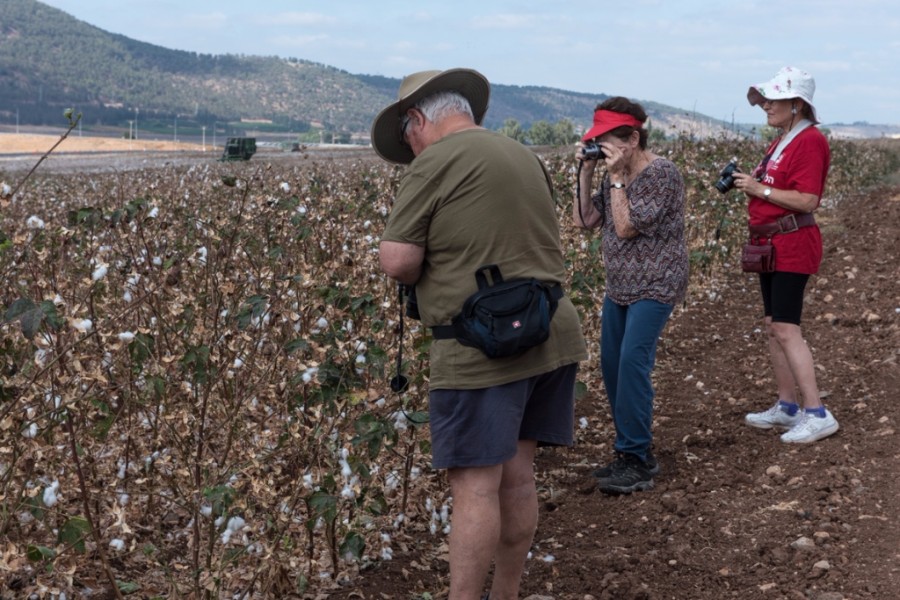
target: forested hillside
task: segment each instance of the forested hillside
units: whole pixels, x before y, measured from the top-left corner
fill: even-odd
[[[326,131],[365,135],[377,111],[395,98],[400,80],[381,76],[355,75],[330,66],[294,58],[202,54],[165,48],[104,31],[35,0],[3,0],[0,15],[0,123],[57,124],[63,108],[71,107],[83,113],[85,126],[111,126],[129,129],[128,120],[140,118],[144,126],[176,120],[186,128],[245,120],[265,120],[280,131],[304,132],[312,126]],[[532,86],[494,85],[492,89],[491,108],[484,123],[495,130],[511,119],[526,128],[539,121],[554,123],[567,120],[579,128],[589,125],[595,105],[607,96]],[[646,104],[656,124],[676,131],[685,117],[684,111],[651,102]]]

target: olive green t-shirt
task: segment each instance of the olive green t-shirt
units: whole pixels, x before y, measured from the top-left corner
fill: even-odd
[[[460,131],[433,143],[414,160],[403,177],[382,240],[420,245],[425,248],[422,278],[416,283],[418,307],[424,326],[448,325],[459,312],[466,298],[478,289],[474,274],[479,267],[497,263],[505,280],[529,276],[547,282],[564,284],[565,269],[559,234],[559,228],[549,176],[539,158],[522,144],[495,132],[478,128]],[[434,341],[431,351],[430,389],[475,389],[499,385],[537,375],[588,358],[578,315],[569,298],[563,298],[552,321],[550,338],[546,342],[512,358],[490,359],[477,349],[464,346],[452,339]]]

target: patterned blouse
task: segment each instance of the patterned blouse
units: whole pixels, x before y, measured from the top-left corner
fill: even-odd
[[[666,304],[675,305],[684,299],[688,283],[689,263],[684,233],[684,185],[682,177],[675,164],[666,159],[656,158],[626,188],[631,223],[639,234],[629,239],[619,238],[616,233],[612,213],[609,176],[604,177],[599,192],[592,197],[593,204],[602,216],[600,226],[603,231],[603,253],[606,270],[606,294],[618,305],[629,305],[640,300],[650,299]]]

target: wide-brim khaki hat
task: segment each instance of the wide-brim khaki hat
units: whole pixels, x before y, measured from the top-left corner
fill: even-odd
[[[792,67],[784,67],[778,71],[771,80],[750,87],[747,94],[747,98],[751,105],[762,105],[765,100],[782,100],[798,98],[807,103],[811,110],[812,120],[815,124],[819,122],[813,100],[815,89],[815,80],[808,72]]]
[[[400,129],[402,116],[420,100],[434,93],[442,91],[454,91],[459,93],[469,101],[476,124],[480,125],[487,110],[490,93],[490,84],[483,75],[473,69],[455,68],[443,71],[433,70],[414,73],[404,78],[398,92],[398,100],[381,111],[374,120],[371,130],[371,139],[373,147],[378,154],[387,161],[403,164],[409,164],[415,157],[410,147],[402,141]]]

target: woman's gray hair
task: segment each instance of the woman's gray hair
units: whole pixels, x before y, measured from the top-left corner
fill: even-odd
[[[414,107],[421,111],[428,121],[436,124],[448,116],[455,114],[466,114],[474,120],[474,116],[469,101],[460,93],[453,91],[441,91],[423,98]]]

